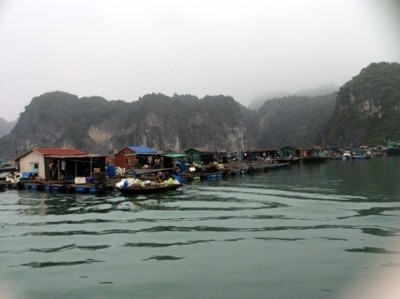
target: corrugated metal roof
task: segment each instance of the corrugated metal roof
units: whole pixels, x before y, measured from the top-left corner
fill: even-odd
[[[144,146],[129,146],[128,148],[137,154],[155,154],[158,152],[155,149]]]
[[[161,156],[170,158],[175,159],[184,158],[188,156],[189,155],[184,154],[174,153],[166,153],[168,154],[164,154]]]
[[[191,148],[189,149],[184,151],[185,153],[196,152],[202,153],[205,154],[213,153],[213,152],[209,150],[205,150],[196,148]]]
[[[83,151],[77,149],[71,148],[36,148],[32,150],[38,152],[44,156],[70,156],[87,155],[87,153]]]

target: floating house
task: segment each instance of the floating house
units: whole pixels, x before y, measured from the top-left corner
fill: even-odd
[[[387,149],[386,151],[388,156],[399,156],[400,154],[400,142],[387,141]]]
[[[282,147],[279,151],[279,155],[282,157],[299,157],[300,155],[300,150],[290,146],[285,146],[287,147]]]
[[[277,150],[265,149],[252,149],[244,152],[242,156],[242,160],[253,161],[259,160],[263,160],[268,158],[273,159],[275,159],[279,157],[278,151]]]
[[[303,162],[324,162],[328,160],[329,156],[326,149],[322,147],[316,146],[314,146],[314,147],[306,149],[302,149],[300,150],[301,156]]]
[[[162,156],[164,160],[164,165],[166,168],[170,168],[175,166],[177,164],[185,164],[187,161],[187,156],[186,154],[174,153],[164,153]]]
[[[152,160],[157,153],[155,149],[149,147],[143,146],[129,146],[124,148],[116,154],[115,153],[114,162],[115,166],[122,168],[126,171],[132,170],[137,168],[141,168],[145,165],[148,165],[150,156]]]
[[[194,148],[191,148],[187,150],[186,149],[185,153],[188,157],[188,158],[191,162],[208,164],[209,163],[214,162],[217,158],[213,152],[209,151],[202,150]]]
[[[32,178],[34,177],[42,179],[57,180],[63,179],[72,180],[76,177],[92,177],[94,173],[105,173],[105,164],[106,156],[87,154],[86,152],[72,148],[35,148],[18,158],[20,170],[24,178]]]

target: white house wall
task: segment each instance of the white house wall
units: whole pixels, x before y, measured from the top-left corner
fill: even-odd
[[[39,166],[39,171],[38,173],[40,178],[45,178],[45,164],[43,155],[33,151],[20,159],[20,171],[23,172],[33,172],[34,170],[34,165],[36,162]]]

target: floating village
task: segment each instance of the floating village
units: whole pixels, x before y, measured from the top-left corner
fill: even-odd
[[[43,191],[61,193],[78,193],[101,194],[113,191],[118,191],[124,194],[138,194],[176,190],[184,184],[194,180],[212,180],[244,175],[253,175],[261,171],[267,171],[290,167],[297,164],[324,163],[334,159],[352,160],[369,159],[386,155],[400,155],[400,143],[389,142],[386,147],[369,148],[367,145],[352,149],[326,148],[316,146],[306,149],[290,147],[285,147],[278,150],[251,150],[240,152],[215,152],[192,148],[182,153],[164,152],[145,146],[128,146],[117,152],[106,155],[90,154],[76,148],[34,148],[12,161],[0,160],[0,191],[17,190]]]

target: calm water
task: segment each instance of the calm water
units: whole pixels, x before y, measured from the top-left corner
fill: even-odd
[[[383,157],[364,161],[331,161],[322,165],[295,165],[288,169],[223,180],[191,183],[176,192],[160,195],[125,197],[115,193],[106,196],[53,194],[30,191],[7,191],[0,193],[0,270],[1,298],[279,298],[366,298],[361,293],[380,280],[400,271],[400,252],[399,231],[400,158]]]

